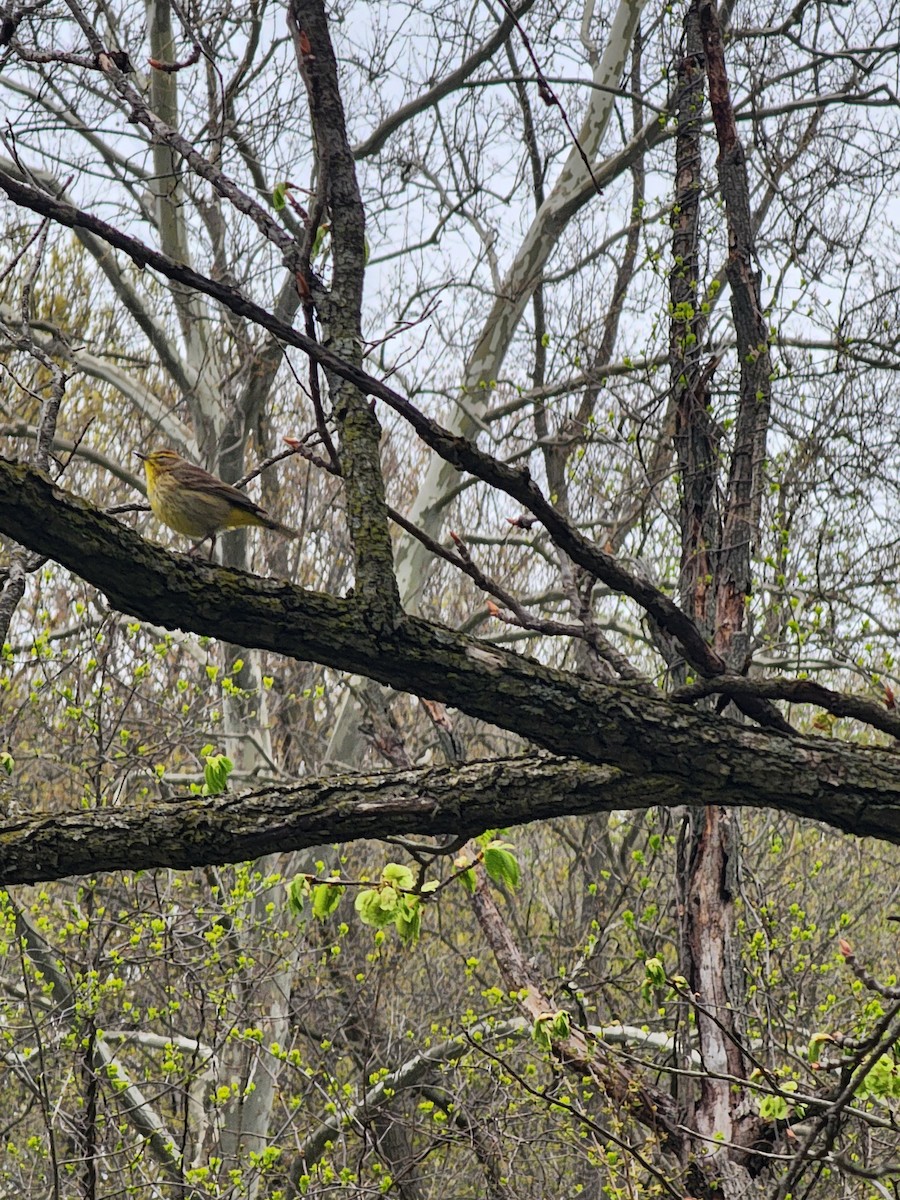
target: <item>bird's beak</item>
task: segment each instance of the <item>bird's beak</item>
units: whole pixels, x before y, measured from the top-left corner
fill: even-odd
[[[135,451],[135,455],[141,460],[145,460],[149,457],[140,451]]]

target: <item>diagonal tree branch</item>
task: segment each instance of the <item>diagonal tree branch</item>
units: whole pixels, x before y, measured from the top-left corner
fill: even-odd
[[[494,34],[489,38],[455,69],[427,91],[399,108],[385,120],[362,142],[353,148],[354,158],[363,159],[377,153],[397,129],[426,109],[433,107],[462,84],[480,65],[489,60],[509,36],[517,19],[524,15],[533,5],[536,0],[522,0],[517,6],[507,9]]]
[[[446,704],[517,734],[554,753],[621,768],[642,787],[641,808],[678,794],[678,803],[769,806],[830,822],[848,832],[900,841],[900,770],[893,752],[813,738],[785,737],[771,731],[741,726],[640,693],[633,688],[588,681],[419,619],[407,617],[389,634],[371,629],[358,601],[310,592],[289,584],[169,554],[55,487],[35,471],[0,460],[0,529],[34,550],[49,555],[106,593],[112,605],[139,618],[350,671]],[[368,824],[373,808],[316,803],[307,813],[303,845],[404,831],[396,814],[380,825]],[[458,832],[465,808],[458,780],[446,810],[431,801],[407,814],[405,831]],[[183,862],[203,853],[198,844],[207,840],[218,860],[223,844],[200,825],[191,836],[183,801],[174,822]],[[585,809],[562,799],[568,789],[557,786],[541,809],[530,787],[519,792],[526,800],[521,820]],[[471,828],[515,823],[514,812],[481,808]],[[78,849],[97,820],[88,816],[80,834],[61,840]],[[250,857],[247,840],[233,847],[237,857]],[[146,849],[150,826],[145,822],[139,839]],[[265,806],[267,829],[280,829]],[[104,814],[104,827],[113,828],[112,811]],[[156,830],[149,842],[163,841]]]
[[[142,266],[150,265],[169,278],[186,282],[220,301],[232,311],[266,328],[363,392],[383,400],[408,421],[425,443],[457,470],[465,470],[520,502],[543,523],[558,546],[574,561],[609,586],[634,600],[679,642],[688,662],[704,676],[724,674],[728,669],[722,658],[711,649],[691,619],[668,597],[648,580],[632,574],[615,558],[584,537],[545,497],[526,469],[501,463],[464,437],[448,432],[383,382],[319,345],[315,340],[286,325],[264,309],[245,298],[237,289],[221,284],[171,260],[93,216],[40,193],[0,170],[0,186],[14,201],[70,227],[85,227],[132,256]],[[759,698],[740,697],[737,704],[750,716],[785,733],[792,729],[774,707]]]

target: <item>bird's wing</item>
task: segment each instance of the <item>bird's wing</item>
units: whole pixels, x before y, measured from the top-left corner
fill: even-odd
[[[256,514],[265,514],[265,510],[242,491],[218,479],[201,468],[191,464],[184,464],[180,473],[183,484],[196,491],[219,497],[246,511]]]

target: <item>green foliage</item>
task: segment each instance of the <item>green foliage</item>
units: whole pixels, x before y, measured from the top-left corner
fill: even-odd
[[[861,1099],[870,1097],[881,1099],[900,1097],[900,1065],[893,1054],[882,1054],[875,1062],[863,1078],[856,1091],[856,1095]]]
[[[644,1000],[649,1003],[654,991],[666,986],[666,973],[663,963],[657,958],[650,958],[644,962],[645,975],[641,990]]]
[[[332,914],[338,907],[345,890],[343,886],[336,884],[326,884],[317,885],[313,890],[313,914],[322,921]]]
[[[760,1116],[765,1120],[772,1121],[786,1119],[790,1110],[787,1102],[782,1096],[766,1096],[760,1100],[758,1108]]]
[[[234,762],[226,755],[210,753],[212,746],[206,746],[201,752],[201,756],[204,762],[204,783],[200,793],[204,795],[217,795],[222,793],[226,790],[229,777],[234,768]]]
[[[288,882],[286,886],[289,912],[297,919],[302,915],[310,890],[309,878],[304,875],[298,875]]]
[[[288,191],[292,189],[293,185],[287,181],[283,181],[276,184],[273,189],[271,201],[273,208],[277,211],[281,211],[286,207]]]
[[[483,859],[486,872],[494,882],[503,884],[514,890],[519,886],[520,876],[518,863],[511,851],[512,847],[507,844],[498,842],[492,842],[484,848]]]
[[[360,891],[356,898],[354,907],[363,923],[379,930],[393,924],[403,943],[412,944],[417,941],[421,931],[421,895],[410,892],[414,884],[414,878],[410,869],[402,864],[390,863],[385,866],[378,886]]]
[[[554,1012],[543,1013],[536,1018],[532,1031],[532,1039],[545,1050],[549,1052],[552,1048],[554,1042],[566,1040],[571,1034],[571,1022],[569,1014],[564,1010]]]

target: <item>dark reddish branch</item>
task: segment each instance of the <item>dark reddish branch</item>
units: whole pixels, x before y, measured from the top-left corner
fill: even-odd
[[[655,1132],[664,1146],[670,1150],[682,1150],[686,1135],[678,1122],[678,1114],[670,1094],[647,1083],[612,1058],[600,1042],[589,1040],[583,1031],[573,1026],[569,1035],[553,1042],[553,1053],[567,1070],[583,1080],[593,1080],[619,1109]],[[497,907],[483,869],[478,867],[478,886],[472,898],[473,910],[500,969],[506,990],[519,995],[519,1005],[525,1016],[533,1022],[554,1010]]]
[[[675,703],[692,703],[703,697],[719,693],[730,697],[753,694],[761,697],[811,705],[822,708],[836,716],[859,720],[900,740],[900,717],[881,703],[862,697],[836,692],[812,680],[804,679],[753,679],[731,675],[719,679],[711,678],[676,689],[668,698]]]
[[[195,42],[189,55],[185,58],[181,60],[173,62],[166,62],[152,57],[148,59],[149,65],[156,70],[166,73],[175,73],[195,64],[199,61],[201,54],[201,48],[199,43]]]
[[[739,144],[734,113],[729,91],[722,38],[714,5],[708,0],[703,0],[700,9],[700,19],[703,38],[711,108],[721,154],[731,153]]]
[[[65,226],[85,228],[130,256],[141,267],[148,266],[219,301],[233,312],[271,332],[286,344],[296,347],[336,375],[349,381],[362,391],[385,402],[409,423],[425,444],[452,465],[510,496],[541,521],[557,545],[581,566],[611,588],[632,599],[680,644],[686,659],[703,677],[728,673],[726,662],[706,643],[693,621],[667,596],[648,581],[630,574],[614,556],[605,552],[580,533],[548,502],[526,468],[508,465],[479,450],[475,443],[447,431],[383,382],[335,354],[243,296],[238,290],[213,280],[126,235],[108,223],[28,186],[0,169],[0,186],[14,202],[48,217]],[[776,709],[767,702],[742,698],[737,704],[758,722],[786,733],[795,732]]]

